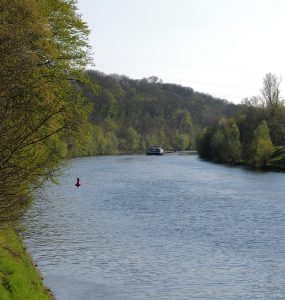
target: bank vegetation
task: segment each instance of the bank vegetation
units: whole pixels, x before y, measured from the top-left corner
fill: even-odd
[[[284,169],[285,165],[285,106],[280,94],[280,85],[281,79],[273,74],[269,73],[265,76],[260,96],[244,100],[239,113],[233,118],[223,118],[217,119],[215,123],[203,130],[199,135],[197,144],[198,152],[201,157],[223,163],[234,164],[246,164],[257,168],[274,169]]]

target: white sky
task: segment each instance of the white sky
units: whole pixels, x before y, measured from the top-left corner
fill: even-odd
[[[191,87],[198,91],[211,94],[214,96],[224,98],[232,102],[239,103],[243,98],[258,95],[262,84],[263,77],[269,72],[282,77],[281,96],[285,96],[285,0],[78,0],[78,7],[83,19],[88,23],[91,30],[90,40],[93,50],[96,69],[108,74],[113,73],[123,74],[135,79],[152,76],[157,76],[165,82],[175,83]]]

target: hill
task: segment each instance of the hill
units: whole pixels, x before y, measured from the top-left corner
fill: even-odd
[[[156,77],[151,77],[138,80],[131,79],[125,76],[116,74],[108,75],[97,71],[89,70],[87,74],[90,80],[97,85],[99,91],[96,95],[85,86],[83,86],[84,94],[91,103],[91,109],[90,120],[92,127],[86,146],[81,152],[88,155],[121,152],[135,152],[142,151],[151,144],[159,144],[166,148],[178,150],[194,149],[196,137],[201,129],[211,124],[218,118],[223,116],[228,117],[236,115],[240,107],[222,99],[215,98],[210,95],[197,92],[189,87],[185,87],[175,84],[164,83]],[[71,151],[75,154],[71,146]]]

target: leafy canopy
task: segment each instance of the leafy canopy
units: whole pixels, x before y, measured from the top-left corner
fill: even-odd
[[[67,143],[79,137],[82,133],[87,120],[89,109],[87,102],[82,96],[78,85],[80,82],[89,83],[82,72],[90,60],[89,49],[87,41],[89,30],[78,14],[75,5],[75,1],[61,0],[2,0],[0,6],[0,18],[1,22],[0,33],[0,176],[1,180],[0,193],[0,221],[15,219],[20,215],[29,203],[31,190],[40,186],[45,179],[53,179],[62,160],[67,155]]]

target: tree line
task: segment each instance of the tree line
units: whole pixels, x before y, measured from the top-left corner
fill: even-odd
[[[239,163],[243,163],[257,167],[264,167],[285,168],[284,162],[285,128],[285,106],[280,94],[280,88],[281,78],[273,74],[269,73],[264,78],[260,96],[244,99],[239,112],[234,118],[222,118],[218,120],[212,125],[203,130],[198,137],[197,147],[200,156],[209,159],[219,162],[234,164]]]
[[[239,107],[222,99],[218,99],[206,94],[196,92],[191,88],[173,84],[164,83],[155,76],[138,80],[131,79],[125,76],[116,74],[108,75],[94,70],[90,70],[86,73],[90,80],[99,86],[99,91],[96,95],[86,87],[82,86],[85,95],[89,100],[92,106],[92,110],[89,119],[91,124],[89,134],[82,149],[70,147],[70,155],[83,155],[106,154],[119,152],[130,153],[144,151],[146,147],[157,144],[172,150],[187,150],[196,148],[196,137],[202,127],[209,126],[217,118],[223,116],[234,116],[237,112]]]

